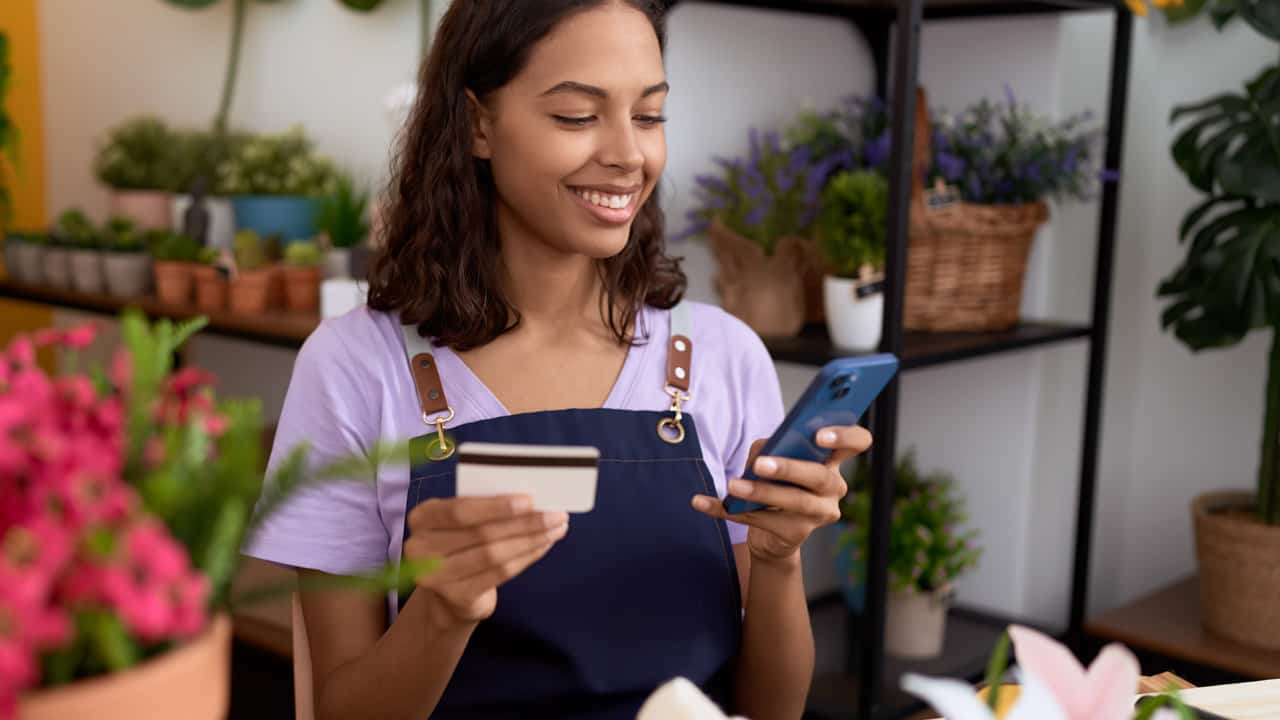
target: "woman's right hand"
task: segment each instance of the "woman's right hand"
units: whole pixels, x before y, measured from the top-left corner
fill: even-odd
[[[405,558],[410,560],[441,559],[441,563],[435,570],[418,578],[416,585],[438,601],[437,605],[444,610],[444,621],[455,624],[475,624],[491,616],[496,609],[497,587],[518,575],[541,558],[568,532],[568,515],[562,512],[545,513],[533,512],[530,499],[522,496],[499,496],[434,499],[420,503],[408,514],[409,537],[403,548]]]

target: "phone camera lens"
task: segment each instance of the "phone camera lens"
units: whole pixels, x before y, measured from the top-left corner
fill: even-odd
[[[850,392],[850,388],[846,386],[839,389],[835,394],[835,399],[841,399],[847,396]]]
[[[845,382],[845,378],[840,378],[838,377],[833,380],[829,386],[831,389],[835,389],[841,386],[842,383]]]

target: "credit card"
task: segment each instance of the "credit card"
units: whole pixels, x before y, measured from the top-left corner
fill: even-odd
[[[480,497],[519,494],[531,496],[536,511],[549,512],[586,513],[594,509],[600,455],[597,448],[586,446],[555,446],[468,442],[459,445],[456,475],[456,492],[459,497]]]

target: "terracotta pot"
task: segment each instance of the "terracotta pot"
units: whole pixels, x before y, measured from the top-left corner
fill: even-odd
[[[67,248],[51,247],[46,247],[43,254],[42,273],[44,283],[52,287],[60,289],[66,289],[70,287],[70,252]]]
[[[790,337],[799,333],[806,320],[804,274],[806,263],[804,246],[808,241],[795,237],[786,237],[778,239],[773,256],[766,255],[759,245],[739,235],[715,221],[707,231],[719,268],[714,282],[724,309],[742,320],[760,335],[766,337]]]
[[[322,278],[322,270],[318,267],[301,268],[297,267],[285,267],[283,270],[284,284],[286,292],[286,306],[288,310],[295,312],[315,312],[319,306],[319,289]]]
[[[72,718],[92,718],[96,720],[221,720],[227,716],[229,700],[231,621],[226,615],[218,615],[201,635],[176,649],[127,670],[26,694],[19,698],[17,716],[23,720],[66,720]]]
[[[194,270],[194,276],[196,304],[197,309],[202,312],[219,312],[225,310],[227,305],[229,282],[215,266],[201,265]]]
[[[115,297],[133,298],[148,294],[151,287],[152,271],[150,255],[140,252],[107,252],[103,258],[105,284],[107,293]]]
[[[70,255],[71,277],[72,287],[79,292],[89,294],[103,294],[105,287],[103,264],[103,253],[98,250],[86,250],[80,249],[71,251]]]
[[[1240,644],[1272,651],[1280,650],[1280,548],[1280,526],[1268,526],[1254,516],[1255,494],[1239,491],[1202,493],[1192,504],[1202,609],[1202,623],[1209,632]]]
[[[885,631],[886,652],[895,657],[909,659],[925,659],[937,657],[941,652],[944,644],[947,613],[952,603],[953,595],[950,587],[945,587],[928,594],[913,590],[901,591],[891,591],[888,600]]]
[[[230,281],[228,299],[230,310],[238,314],[254,314],[264,312],[274,301],[277,270],[272,267],[240,273]]]
[[[154,264],[154,275],[158,298],[163,304],[183,306],[191,303],[195,264],[186,262],[158,261]]]
[[[147,230],[152,229],[167,230],[172,228],[172,194],[164,191],[118,191],[111,192],[110,203],[110,214],[126,217],[134,221],[140,229]]]

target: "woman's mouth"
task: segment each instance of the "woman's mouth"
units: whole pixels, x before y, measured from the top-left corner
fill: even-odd
[[[601,222],[611,225],[618,225],[627,223],[633,218],[640,193],[636,190],[624,193],[608,192],[589,188],[569,187],[580,205]]]

